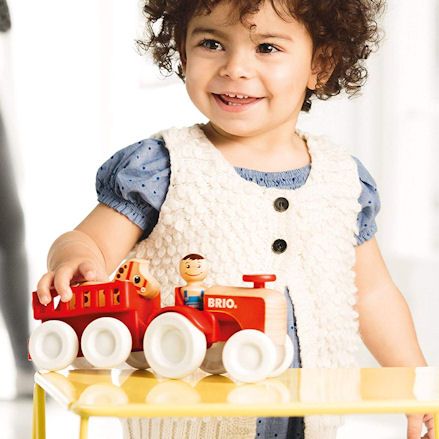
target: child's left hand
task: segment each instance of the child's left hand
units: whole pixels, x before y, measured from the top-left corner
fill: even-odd
[[[434,439],[434,416],[430,414],[424,414],[426,415],[418,414],[414,414],[412,415],[406,415],[408,420],[407,429],[407,439]],[[421,437],[421,434],[423,423],[427,426],[427,431],[424,436]]]

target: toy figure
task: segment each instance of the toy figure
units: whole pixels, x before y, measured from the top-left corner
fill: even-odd
[[[180,287],[180,290],[184,299],[184,304],[193,308],[199,309],[203,309],[203,299],[205,290],[207,287],[202,281],[206,278],[208,271],[208,264],[206,260],[203,256],[196,254],[188,254],[180,262],[179,268],[181,277],[187,282],[187,285]]]

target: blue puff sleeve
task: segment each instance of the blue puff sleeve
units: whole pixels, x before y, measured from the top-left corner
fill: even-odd
[[[117,152],[98,169],[96,177],[96,189],[98,197],[98,201],[114,209],[124,215],[144,231],[142,239],[149,235],[157,222],[160,208],[164,201],[168,189],[170,173],[169,158],[163,140],[150,138],[133,144]]]
[[[357,245],[362,245],[365,241],[370,240],[377,231],[377,227],[375,219],[380,209],[381,205],[376,183],[373,178],[361,162],[357,158],[353,156],[354,160],[357,162],[358,172],[362,189],[359,199],[359,203],[361,204],[362,208],[357,218],[359,233],[357,237]]]

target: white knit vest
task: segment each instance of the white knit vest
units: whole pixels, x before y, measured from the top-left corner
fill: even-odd
[[[311,159],[311,171],[304,185],[294,190],[264,187],[242,178],[196,124],[190,127],[172,128],[158,132],[150,137],[163,139],[170,155],[171,168],[170,185],[156,225],[151,234],[135,248],[135,255],[149,260],[151,272],[162,284],[162,304],[167,305],[173,304],[173,288],[182,282],[178,273],[178,261],[188,253],[202,254],[210,262],[210,272],[205,284],[243,285],[242,275],[246,273],[275,273],[278,280],[267,287],[283,291],[287,285],[294,307],[303,368],[318,367],[327,368],[356,366],[354,355],[359,342],[358,315],[353,308],[356,298],[353,267],[355,260],[355,233],[358,233],[357,216],[361,208],[358,200],[361,190],[356,164],[348,152],[332,143],[324,136],[315,136],[296,130],[306,142]],[[239,438],[255,438],[256,418],[212,418],[160,419],[160,429],[152,428],[154,421],[144,420],[143,430],[157,432],[142,437],[162,438],[165,431],[174,439],[193,437],[197,439],[235,437],[232,432],[239,432]],[[333,416],[305,417],[305,439],[320,439],[335,438],[336,427],[340,424],[340,418]],[[281,196],[289,201],[289,208],[281,213],[274,208],[274,201]],[[286,251],[275,254],[272,245],[277,238],[287,242]]]

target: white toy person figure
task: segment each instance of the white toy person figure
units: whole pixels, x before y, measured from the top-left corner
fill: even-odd
[[[196,254],[189,254],[181,259],[179,266],[181,276],[188,284],[180,288],[185,305],[192,307],[192,308],[203,309],[203,298],[205,290],[207,287],[203,282],[207,275],[208,271],[208,262],[203,256]]]

